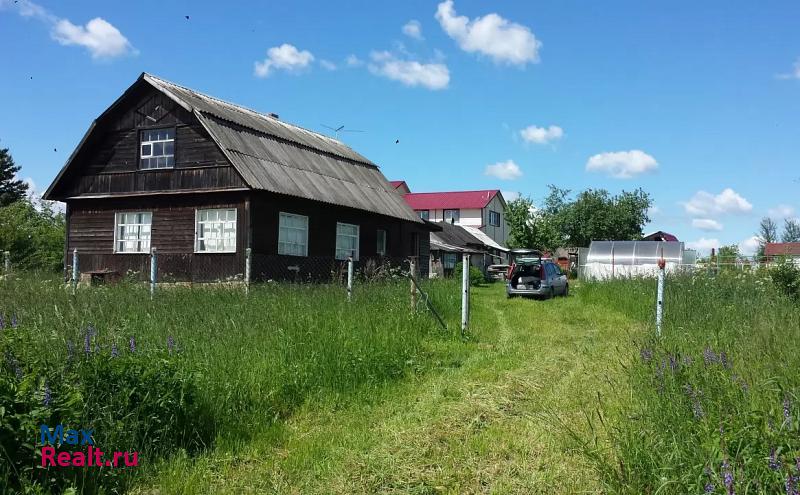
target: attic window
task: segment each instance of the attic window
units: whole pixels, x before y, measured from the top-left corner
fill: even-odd
[[[140,153],[140,169],[157,169],[170,168],[174,167],[174,142],[175,130],[171,128],[169,129],[159,129],[145,130],[141,132]]]

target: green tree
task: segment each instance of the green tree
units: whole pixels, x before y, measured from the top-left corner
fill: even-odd
[[[532,248],[550,252],[563,245],[563,236],[556,221],[557,217],[546,209],[537,209],[530,198],[521,197],[508,203],[505,212],[506,219],[510,228],[508,245],[512,248]]]
[[[740,256],[739,247],[735,244],[729,245],[721,246],[718,251],[719,263],[723,268],[727,267],[730,268],[734,266]]]
[[[7,148],[0,149],[0,207],[6,206],[25,197],[29,186],[24,181],[16,179],[17,174],[20,170],[20,166],[15,165],[13,158]]]
[[[781,242],[800,242],[800,223],[798,220],[790,219],[785,219],[784,224],[784,229],[781,238]]]
[[[757,252],[758,257],[764,256],[765,246],[768,243],[772,243],[777,241],[777,225],[770,217],[763,217],[759,225],[759,231],[757,234],[759,246]]]
[[[567,243],[571,246],[588,246],[592,240],[635,240],[641,238],[644,225],[650,220],[646,212],[652,204],[650,196],[640,188],[630,192],[622,191],[619,195],[613,196],[604,189],[590,189],[580,193],[574,201],[564,203],[559,210],[557,223]]]
[[[0,251],[10,251],[13,265],[26,269],[36,269],[57,270],[61,268],[64,254],[65,219],[63,214],[54,210],[49,203],[34,204],[26,198],[0,208]]]

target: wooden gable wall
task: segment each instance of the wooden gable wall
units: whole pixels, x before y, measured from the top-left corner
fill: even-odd
[[[245,188],[246,184],[194,116],[143,81],[139,86],[133,88],[113,110],[99,119],[91,135],[76,157],[72,167],[65,175],[55,195],[64,198],[68,197],[175,191],[179,192]],[[139,170],[139,137],[142,129],[175,128],[175,167],[170,169]]]

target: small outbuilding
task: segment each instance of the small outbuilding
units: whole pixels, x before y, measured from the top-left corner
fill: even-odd
[[[658,260],[664,259],[666,273],[675,272],[683,268],[694,264],[693,253],[685,250],[683,242],[667,241],[592,241],[584,264],[579,267],[579,274],[582,279],[602,279],[654,276],[658,273]]]

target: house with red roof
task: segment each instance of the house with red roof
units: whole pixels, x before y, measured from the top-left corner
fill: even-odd
[[[793,260],[796,264],[800,265],[800,242],[783,242],[779,243],[766,243],[764,247],[764,255],[768,263],[784,257]]]
[[[439,192],[410,192],[404,193],[404,198],[407,204],[423,219],[432,222],[447,222],[462,226],[476,228],[485,234],[501,246],[506,246],[509,231],[509,227],[505,220],[504,212],[506,203],[499,189],[486,190]],[[408,187],[404,181],[393,181],[392,183],[399,192]]]

